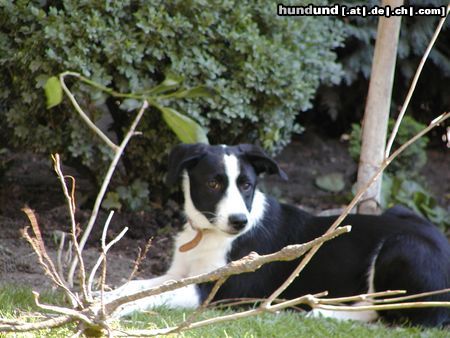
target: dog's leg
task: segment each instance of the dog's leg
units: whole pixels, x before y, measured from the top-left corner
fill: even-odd
[[[371,322],[375,321],[378,317],[377,311],[341,311],[318,309],[314,309],[308,313],[308,317],[312,317],[316,318],[321,317],[332,318],[340,320],[353,320],[363,322]],[[359,302],[353,306],[357,306],[370,305],[370,303]]]
[[[141,312],[147,310],[156,308],[161,306],[171,308],[197,308],[200,304],[200,298],[197,286],[195,285],[189,285],[182,288],[156,295],[148,297],[132,302],[126,304],[119,308],[114,314],[114,316],[119,317],[125,316],[135,312]]]
[[[127,303],[122,306],[115,311],[114,316],[119,317],[125,316],[137,311],[143,311],[161,306],[166,306],[170,308],[196,308],[200,303],[200,298],[196,285],[190,285],[185,287],[153,296],[148,297],[135,301]],[[163,276],[147,280],[135,280],[127,283],[115,290],[105,293],[103,302],[108,303],[118,298],[127,296],[164,284],[164,283],[175,279],[168,275],[163,275]]]

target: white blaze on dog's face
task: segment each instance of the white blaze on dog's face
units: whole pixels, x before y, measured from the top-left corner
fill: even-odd
[[[273,161],[258,148],[254,146],[244,145],[231,147],[221,146],[193,145],[184,145],[174,149],[169,160],[169,179],[174,180],[179,171],[183,171],[183,186],[185,201],[185,212],[195,228],[206,229],[216,229],[231,235],[236,235],[244,232],[252,227],[263,214],[265,201],[263,194],[256,190],[257,177],[260,172],[279,173],[282,177],[284,174]]]

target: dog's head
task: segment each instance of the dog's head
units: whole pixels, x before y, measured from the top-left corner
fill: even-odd
[[[268,174],[276,174],[286,179],[286,175],[279,167],[275,161],[268,156],[257,146],[246,144],[234,146],[212,146],[204,144],[183,144],[175,147],[169,157],[169,168],[166,182],[170,185],[175,184],[179,177],[183,175],[183,186],[185,201],[185,212],[195,227],[202,229],[216,229],[231,235],[236,235],[250,228],[262,215],[265,203],[263,195],[256,188],[258,175],[264,172]]]

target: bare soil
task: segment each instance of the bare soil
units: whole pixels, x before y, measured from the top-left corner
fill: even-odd
[[[56,257],[58,246],[57,239],[61,231],[70,232],[70,222],[62,192],[51,166],[50,158],[29,154],[18,154],[9,158],[8,166],[0,175],[0,285],[5,284],[26,285],[36,290],[40,290],[52,287],[51,282],[43,273],[36,256],[23,238],[20,231],[30,224],[21,209],[26,205],[35,210],[50,256]],[[263,179],[262,188],[284,201],[300,205],[314,213],[326,209],[342,207],[349,199],[352,185],[355,180],[357,165],[347,152],[347,144],[336,139],[327,139],[309,131],[296,138],[276,159],[289,176],[289,181],[285,182],[273,177]],[[133,268],[139,249],[144,247],[147,241],[152,237],[152,244],[146,258],[140,266],[137,278],[147,278],[163,273],[169,264],[172,247],[172,237],[183,225],[183,217],[179,204],[171,199],[163,205],[154,204],[149,212],[117,212],[114,216],[108,232],[108,240],[113,239],[126,225],[130,229],[123,239],[113,247],[108,255],[107,283],[112,286],[120,284],[127,280]],[[430,150],[428,163],[422,172],[431,190],[443,206],[449,209],[450,183],[450,158],[444,150]],[[84,258],[87,266],[91,267],[98,258],[100,253],[99,246],[102,227],[107,216],[106,212],[102,211],[84,253]],[[313,184],[316,176],[334,172],[343,173],[346,188],[340,193],[332,193],[320,190]],[[65,173],[76,177],[78,189],[82,196],[91,189],[87,180],[71,168],[64,168]],[[90,214],[88,210],[78,210],[76,215],[78,222],[82,225],[86,224]]]

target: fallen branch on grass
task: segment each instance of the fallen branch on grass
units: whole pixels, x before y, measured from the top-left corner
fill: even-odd
[[[138,300],[147,297],[178,289],[191,284],[197,284],[214,281],[234,275],[256,271],[263,265],[271,262],[280,261],[291,261],[301,256],[313,247],[320,243],[323,243],[332,239],[351,230],[351,226],[345,226],[337,229],[311,241],[303,244],[291,245],[285,247],[279,251],[268,255],[260,255],[254,252],[236,261],[233,261],[222,267],[211,272],[192,277],[188,277],[180,280],[168,282],[162,285],[130,295],[118,298],[105,305],[106,312],[111,314],[124,304]]]

